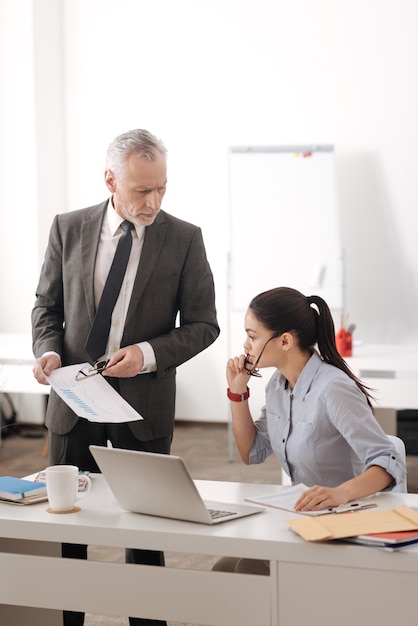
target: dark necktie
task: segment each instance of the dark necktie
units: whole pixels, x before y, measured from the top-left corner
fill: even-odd
[[[115,254],[94,319],[86,344],[86,350],[93,362],[105,354],[111,323],[111,316],[121,288],[127,265],[132,245],[132,236],[131,231],[134,225],[125,220],[121,223],[121,227],[124,232],[119,239]]]

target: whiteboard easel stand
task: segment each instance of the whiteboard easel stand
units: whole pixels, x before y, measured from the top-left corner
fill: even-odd
[[[228,168],[229,188],[229,252],[227,262],[227,324],[229,356],[234,353],[235,348],[232,344],[232,311],[244,311],[253,296],[278,284],[291,286],[305,293],[309,292],[313,283],[312,269],[315,270],[317,293],[327,301],[331,308],[346,313],[345,273],[341,276],[341,268],[345,269],[344,257],[341,253],[335,187],[334,145],[297,145],[293,146],[237,146],[229,148]],[[299,257],[294,254],[294,239],[282,237],[278,246],[277,227],[284,221],[290,225],[297,237],[298,249],[307,253]],[[238,260],[247,258],[249,237],[257,246],[257,263],[245,267],[244,273]],[[229,460],[233,461],[234,443],[231,412],[228,404]],[[288,263],[290,257],[294,262]]]
[[[227,301],[228,313],[227,318],[228,358],[231,353],[232,355],[231,334],[231,317],[230,313],[231,309],[231,273],[230,269],[231,265],[231,256],[229,252],[227,254]],[[227,406],[228,442],[228,462],[234,462],[234,440],[232,426],[232,417],[229,402],[228,400]]]

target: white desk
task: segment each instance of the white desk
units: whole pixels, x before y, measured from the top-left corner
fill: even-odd
[[[49,386],[45,385],[40,385],[33,376],[33,370],[34,358],[31,347],[31,339],[30,335],[24,334],[16,334],[0,333],[0,391],[11,393],[49,394]]]
[[[345,359],[350,367],[359,375],[362,380],[377,380],[382,382],[376,392],[382,406],[401,408],[418,408],[418,346],[365,345],[354,348],[353,356]],[[396,394],[395,389],[399,390]]]
[[[418,547],[391,554],[378,549],[333,542],[321,544],[308,543],[290,531],[284,521],[295,515],[270,509],[260,514],[214,526],[136,515],[119,509],[102,476],[94,475],[92,491],[80,502],[82,509],[78,514],[52,515],[47,512],[45,503],[24,507],[0,504],[0,604],[13,606],[0,606],[0,623],[14,626],[29,623],[33,626],[51,626],[59,623],[60,613],[26,609],[25,618],[20,611],[22,606],[77,610],[101,614],[143,616],[174,621],[221,626],[299,626],[305,623],[324,626],[352,626],[354,620],[359,624],[386,626],[401,623],[405,626],[416,626],[416,590],[418,586]],[[217,572],[72,560],[58,558],[60,541],[109,546],[157,549],[175,552],[270,559],[271,565],[270,577]],[[198,488],[205,498],[240,502],[246,496],[281,488],[268,485],[197,481]],[[403,503],[418,507],[418,494],[389,494],[376,496],[381,505],[390,508]]]
[[[0,333],[0,391],[18,395],[13,398],[19,416],[25,415],[24,422],[28,423],[43,424],[45,417],[45,396],[49,395],[50,389],[49,385],[42,385],[37,382],[33,374],[34,358],[31,347],[31,336],[27,334],[16,334]]]
[[[9,363],[5,364],[0,363],[0,391],[18,394],[30,394],[49,395],[50,389],[49,385],[42,385],[37,382],[33,374],[33,359],[31,364],[17,363],[13,364]]]
[[[33,362],[34,358],[32,351],[32,342],[30,334],[22,333],[0,333],[0,362],[3,363],[13,363],[11,364],[22,363],[29,364]]]
[[[396,417],[396,411],[402,409],[418,409],[418,346],[374,345],[366,345],[353,348],[353,356],[345,359],[348,365],[361,380],[373,390],[372,394],[376,400],[376,416],[384,429],[389,434],[397,434]]]

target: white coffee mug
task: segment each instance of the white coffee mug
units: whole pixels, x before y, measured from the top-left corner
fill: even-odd
[[[45,472],[46,478],[47,494],[51,512],[62,513],[80,510],[75,506],[75,502],[86,494],[91,488],[91,478],[82,474],[79,478],[79,467],[72,465],[54,465],[46,468]],[[86,488],[81,492],[79,492],[79,479],[86,482]]]

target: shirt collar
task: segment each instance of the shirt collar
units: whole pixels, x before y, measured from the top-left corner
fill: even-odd
[[[107,218],[110,234],[114,236],[121,224],[125,219],[118,214],[114,208],[112,200],[112,197],[110,197],[107,207]],[[144,236],[145,226],[139,225],[134,224],[134,228],[136,232],[139,240]]]
[[[323,361],[317,351],[315,349],[312,355],[306,364],[298,378],[292,393],[294,397],[302,400],[308,392],[311,386],[313,380],[318,370],[323,363]],[[278,384],[284,387],[287,386],[287,379],[281,374],[279,378]]]

